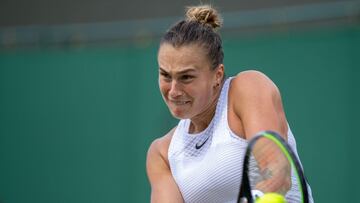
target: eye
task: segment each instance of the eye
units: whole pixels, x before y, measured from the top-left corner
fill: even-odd
[[[168,81],[169,80],[171,80],[171,77],[168,73],[164,72],[160,72],[161,77]]]
[[[185,82],[189,82],[193,79],[196,78],[192,75],[184,75],[180,77],[181,80]]]

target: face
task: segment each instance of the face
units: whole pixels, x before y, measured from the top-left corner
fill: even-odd
[[[214,70],[211,69],[211,64],[206,55],[202,47],[197,45],[186,45],[174,48],[171,44],[163,43],[160,48],[158,53],[159,73],[159,86],[164,100],[173,116],[180,119],[191,118],[199,115],[210,108],[217,96],[223,75],[223,65],[222,65]]]

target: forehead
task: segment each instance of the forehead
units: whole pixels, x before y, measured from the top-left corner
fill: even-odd
[[[159,66],[163,69],[181,70],[189,67],[197,69],[210,68],[210,63],[206,55],[204,48],[196,44],[190,45],[184,45],[179,47],[175,47],[170,44],[166,43],[160,46],[158,56],[158,60]]]

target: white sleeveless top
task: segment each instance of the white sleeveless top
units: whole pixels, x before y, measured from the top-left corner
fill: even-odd
[[[180,121],[174,133],[168,149],[168,156],[171,172],[177,184],[186,203],[217,203],[236,202],[238,196],[242,174],[243,161],[247,144],[247,140],[241,138],[232,132],[228,124],[227,110],[229,85],[232,78],[228,78],[225,82],[221,91],[213,119],[205,130],[196,134],[189,134],[190,119],[184,119]],[[289,127],[288,136],[288,142],[297,155],[295,140]],[[289,203],[296,202],[300,202],[296,196],[291,196],[291,193],[286,197]],[[297,184],[292,184],[292,190],[297,190]],[[292,175],[293,183],[296,183],[296,177]],[[308,186],[310,197],[311,195],[311,190]]]

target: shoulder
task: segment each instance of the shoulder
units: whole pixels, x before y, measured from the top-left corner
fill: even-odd
[[[242,122],[244,128],[245,138],[253,135],[260,131],[267,130],[272,130],[278,132],[283,135],[285,135],[287,130],[286,120],[279,90],[272,80],[264,74],[258,71],[249,70],[240,73],[232,80],[229,92],[231,98],[229,102],[235,114]]]
[[[237,74],[234,78],[231,85],[232,89],[233,89],[237,92],[253,92],[253,90],[264,90],[269,91],[269,90],[273,93],[278,91],[277,87],[271,79],[263,73],[259,71],[253,70],[247,70],[249,71],[244,71]]]
[[[244,102],[253,100],[264,99],[272,99],[276,100],[280,99],[280,92],[278,88],[272,80],[262,72],[253,70],[244,71],[239,73],[235,76],[231,82],[229,93],[232,97],[236,98],[237,104],[239,101]]]
[[[176,127],[175,127],[168,132],[168,133],[161,137],[154,140],[151,144],[148,151],[148,158],[147,156],[148,162],[152,160],[160,158],[168,164],[168,160],[167,155],[168,149],[173,135],[175,131]]]
[[[153,141],[149,148],[147,157],[146,166],[147,175],[151,186],[151,202],[184,202],[178,187],[172,175],[167,156],[167,152],[169,147],[170,142],[176,128],[173,128],[164,136]]]

